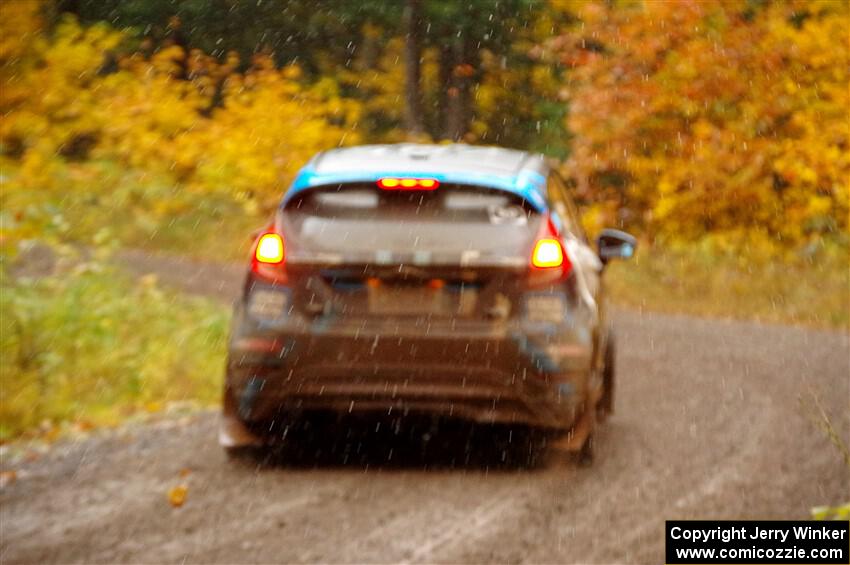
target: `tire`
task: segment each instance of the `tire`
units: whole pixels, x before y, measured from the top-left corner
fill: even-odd
[[[576,454],[575,458],[578,465],[585,467],[591,466],[593,464],[595,452],[595,442],[594,435],[592,432],[586,440],[581,448]]]
[[[267,449],[256,446],[237,446],[233,447],[227,447],[223,448],[228,461],[237,465],[255,465],[262,464],[267,457]]]
[[[611,415],[614,411],[616,372],[615,337],[613,331],[609,331],[609,334],[604,355],[603,380],[603,394],[597,407],[598,419],[602,421]]]
[[[574,454],[574,460],[578,466],[584,467],[588,467],[593,464],[595,456],[596,428],[599,422],[597,415],[597,410],[590,410],[588,415],[591,419],[589,424],[590,430],[583,444]]]
[[[511,436],[511,440],[500,442],[499,451],[499,463],[509,468],[533,468],[538,465],[543,447],[545,444],[543,431],[532,428],[516,429]]]

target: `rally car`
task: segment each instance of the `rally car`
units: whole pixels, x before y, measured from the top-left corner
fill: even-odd
[[[227,362],[219,443],[230,452],[272,442],[283,424],[319,412],[345,414],[415,414],[485,423],[516,424],[553,433],[570,449],[589,459],[597,417],[612,412],[614,391],[613,336],[609,324],[602,276],[607,261],[633,255],[635,238],[619,230],[603,230],[594,247],[585,235],[567,185],[542,156],[502,148],[455,145],[398,144],[343,148],[320,153],[305,165],[284,195],[271,223],[254,241],[244,288],[236,304]]]

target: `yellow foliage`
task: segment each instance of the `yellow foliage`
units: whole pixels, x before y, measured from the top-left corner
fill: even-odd
[[[269,57],[261,56],[255,59],[253,68],[243,75],[233,74],[227,80],[224,90],[224,104],[214,111],[205,128],[197,129],[187,136],[182,145],[183,150],[194,153],[197,170],[194,181],[201,187],[231,189],[241,196],[262,195],[267,197],[280,195],[282,187],[311,156],[320,150],[358,141],[358,136],[352,127],[360,115],[357,103],[341,98],[335,90],[322,82],[311,89],[304,88],[296,80],[299,75],[298,67],[275,68]]]
[[[1,72],[0,105],[4,118],[0,123],[0,142],[4,148],[16,148],[20,151],[35,150],[46,154],[71,149],[73,144],[81,142],[97,131],[100,125],[95,111],[100,100],[97,87],[100,80],[97,75],[104,59],[104,55],[116,47],[121,40],[121,35],[101,24],[82,29],[72,19],[67,19],[58,25],[50,42],[34,30],[18,32],[18,39],[25,43],[14,50],[21,57],[12,68],[3,65]]]
[[[402,39],[395,38],[387,41],[382,47],[379,55],[374,55],[374,61],[357,61],[357,66],[353,69],[335,69],[329,65],[327,76],[337,76],[341,85],[358,92],[363,100],[361,129],[385,130],[384,139],[389,142],[406,140],[406,134],[395,126],[403,120],[405,78],[403,65],[398,63],[403,55],[404,44]],[[421,68],[423,85],[437,82],[436,53],[431,49],[424,49],[422,55]],[[367,26],[366,31],[370,44],[374,46],[381,39],[373,34],[377,32]],[[331,79],[325,78],[324,82],[329,83]]]
[[[239,58],[231,54],[221,61],[198,52],[186,53],[179,45],[165,46],[147,58],[140,53],[124,54],[126,35],[102,23],[85,27],[67,15],[48,36],[41,33],[38,2],[4,2],[0,48],[0,152],[6,171],[13,170],[3,185],[18,213],[31,202],[45,201],[37,195],[61,191],[67,174],[85,175],[87,163],[113,162],[129,170],[141,170],[190,190],[219,193],[246,200],[250,207],[268,205],[280,198],[297,169],[316,151],[359,141],[353,129],[360,116],[360,104],[340,96],[334,84],[321,82],[311,87],[303,85],[299,67],[275,68],[269,55],[258,55],[248,70],[238,73]],[[176,212],[167,202],[153,207],[153,213]],[[70,171],[64,164],[73,160],[82,164]],[[109,187],[109,182],[90,186],[94,198],[99,186]]]
[[[24,56],[31,35],[40,32],[42,24],[39,12],[41,7],[40,3],[36,1],[13,1],[0,3],[0,59],[5,65],[14,62]]]

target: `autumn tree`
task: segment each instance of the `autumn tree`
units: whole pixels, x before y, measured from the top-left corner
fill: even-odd
[[[798,247],[828,239],[847,241],[850,164],[847,31],[850,27],[850,4],[830,1],[746,2],[684,2],[592,2],[580,6],[581,24],[548,43],[571,70],[566,85],[570,107],[569,128],[576,135],[568,170],[587,199],[609,202],[609,206],[595,206],[593,217],[643,226],[649,235],[671,244],[708,240],[714,247],[764,249]]]

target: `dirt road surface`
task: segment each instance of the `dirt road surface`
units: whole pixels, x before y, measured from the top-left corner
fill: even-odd
[[[614,316],[619,338],[619,385],[616,414],[601,431],[595,465],[585,469],[549,449],[535,467],[504,466],[485,430],[469,434],[440,429],[426,439],[414,431],[339,429],[335,439],[324,434],[305,436],[297,452],[284,453],[266,464],[229,462],[216,444],[216,413],[207,413],[183,420],[136,427],[74,443],[61,443],[35,462],[4,461],[4,469],[18,472],[18,479],[0,490],[0,561],[7,563],[386,562],[562,562],[569,563],[662,562],[664,519],[805,519],[811,506],[850,500],[850,474],[827,439],[806,417],[798,399],[812,391],[820,394],[845,439],[850,428],[850,344],[845,333],[620,311]],[[135,272],[158,272],[163,282],[187,285],[186,289],[226,299],[238,288],[239,270],[138,254],[127,262]],[[184,506],[175,509],[167,502],[166,491],[181,483],[189,488]]]

